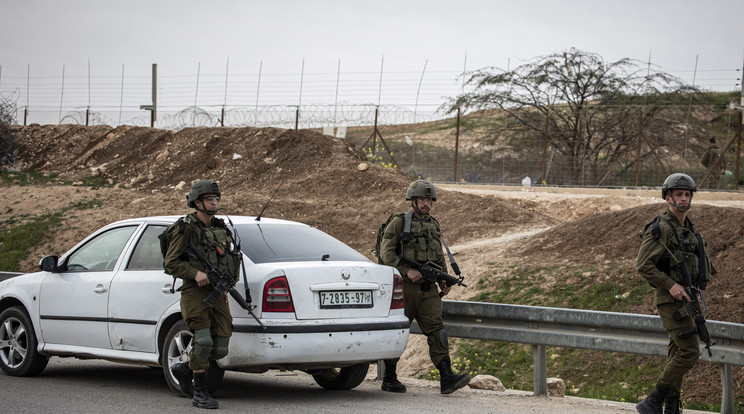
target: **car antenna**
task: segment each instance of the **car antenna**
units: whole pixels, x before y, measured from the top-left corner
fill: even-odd
[[[267,207],[278,191],[281,186],[283,185],[284,181],[283,179],[270,198],[261,210],[259,214],[255,219],[256,221],[260,221],[262,215]]]

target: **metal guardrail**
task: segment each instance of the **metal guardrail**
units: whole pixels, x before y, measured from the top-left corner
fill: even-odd
[[[454,337],[520,343],[533,345],[534,377],[534,395],[547,395],[547,369],[546,346],[564,347],[667,357],[668,338],[659,316],[528,306],[456,301],[443,301],[444,323],[448,336]],[[732,365],[744,366],[744,325],[717,321],[706,321],[710,334],[717,344],[711,348],[713,356],[709,357],[704,348],[700,359],[718,363],[720,367],[722,387],[722,413],[734,413],[734,399]],[[420,330],[415,320],[411,327],[411,333],[420,334]]]

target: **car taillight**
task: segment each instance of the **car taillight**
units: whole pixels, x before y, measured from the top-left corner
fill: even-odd
[[[404,298],[403,281],[401,276],[397,274],[394,274],[393,294],[390,309],[400,309],[404,308],[405,303]]]
[[[262,312],[294,312],[294,308],[290,290],[286,276],[282,276],[269,280],[265,285],[263,293],[263,301]]]

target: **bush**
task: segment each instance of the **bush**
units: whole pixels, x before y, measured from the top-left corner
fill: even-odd
[[[6,165],[13,165],[15,160],[16,142],[16,133],[12,126],[13,125],[16,112],[15,102],[13,102],[1,95],[0,96],[0,166]]]

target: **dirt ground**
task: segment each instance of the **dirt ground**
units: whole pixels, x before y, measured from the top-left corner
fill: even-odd
[[[313,132],[260,128],[192,128],[175,132],[139,127],[44,126],[34,125],[18,129],[18,155],[14,169],[58,175],[48,184],[22,186],[17,183],[0,181],[5,194],[0,201],[0,223],[9,224],[64,210],[65,223],[23,262],[21,271],[34,272],[42,255],[63,253],[88,233],[112,221],[136,216],[188,213],[185,196],[193,180],[208,178],[218,181],[223,191],[222,207],[228,215],[256,215],[276,190],[276,194],[263,216],[296,220],[318,227],[370,257],[378,226],[391,212],[407,210],[404,195],[411,178],[401,172],[366,163],[365,155],[346,142]],[[616,190],[610,191],[515,188],[488,188],[440,184],[433,214],[442,224],[444,234],[467,278],[474,281],[490,272],[488,263],[521,259],[550,263],[599,264],[617,261],[631,273],[640,242],[638,234],[643,225],[664,209],[657,190],[642,191]],[[740,276],[744,262],[744,194],[698,192],[690,216],[705,237],[710,254],[719,273],[708,289],[708,319],[744,324],[744,298]],[[414,335],[398,369],[403,376],[414,376],[430,365],[424,339]],[[706,384],[697,396],[720,396],[717,366],[700,364],[690,376]],[[464,289],[453,289],[450,299],[459,300],[475,296],[475,282]],[[646,303],[633,311],[654,314],[650,288]],[[736,395],[742,395],[743,369],[736,367]],[[576,283],[590,283],[603,275],[589,275]],[[97,188],[81,185],[84,180],[102,183]],[[61,185],[57,180],[66,180],[75,184]],[[94,202],[95,208],[82,207]]]

